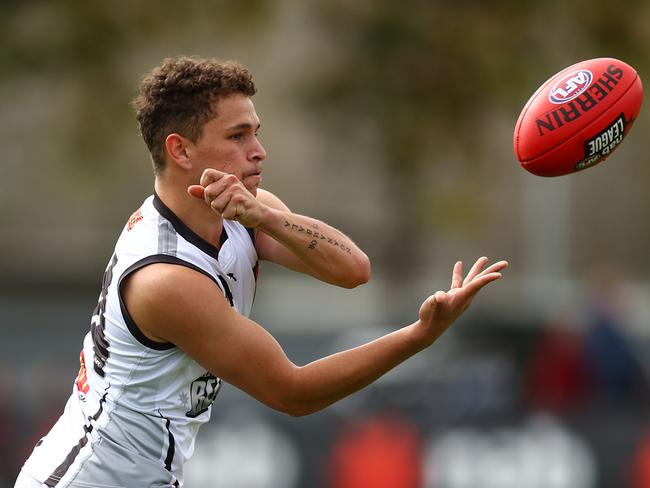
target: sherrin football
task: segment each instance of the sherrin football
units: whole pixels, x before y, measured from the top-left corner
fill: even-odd
[[[604,160],[615,150],[629,131],[639,112],[643,97],[642,81],[634,69],[622,61],[611,58],[599,58],[579,62],[557,73],[539,87],[525,105],[516,124],[513,138],[515,155],[523,168],[536,175],[547,177],[565,175],[591,167]]]

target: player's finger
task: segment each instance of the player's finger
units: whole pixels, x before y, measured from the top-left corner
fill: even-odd
[[[240,217],[243,217],[245,214],[245,207],[240,203],[233,201],[236,199],[231,199],[224,209],[222,213],[223,218],[231,220],[236,220]]]
[[[462,268],[463,264],[462,261],[457,261],[454,266],[452,273],[452,278],[451,285],[450,289],[454,289],[460,287],[463,281],[462,274]]]
[[[204,171],[200,179],[200,186],[206,187],[211,184],[219,180],[228,174],[214,169],[209,168]]]
[[[498,262],[491,265],[487,268],[477,275],[477,277],[480,276],[494,272],[499,272],[503,270],[509,266],[508,262],[504,260]]]
[[[501,273],[497,272],[493,272],[488,274],[482,275],[477,277],[463,287],[462,291],[466,294],[467,297],[472,297],[478,293],[478,291],[491,282],[501,278]]]
[[[215,211],[221,214],[225,212],[228,205],[232,197],[232,193],[222,193],[209,202],[210,207]]]
[[[187,190],[189,195],[190,195],[199,199],[204,199],[204,194],[205,190],[203,186],[199,185],[190,185]]]
[[[474,264],[463,281],[463,285],[464,285],[470,282],[477,276],[488,261],[487,257],[483,256],[478,259]]]
[[[229,189],[233,188],[237,181],[235,178],[234,182],[230,174],[225,176],[210,184],[205,187],[204,196],[205,202],[211,205],[214,200],[218,198],[225,193],[231,193]]]

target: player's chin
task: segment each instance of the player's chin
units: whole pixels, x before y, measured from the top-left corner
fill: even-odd
[[[256,195],[258,189],[261,185],[262,181],[262,177],[258,174],[253,174],[255,175],[250,175],[245,178],[243,182],[246,189],[254,195]]]

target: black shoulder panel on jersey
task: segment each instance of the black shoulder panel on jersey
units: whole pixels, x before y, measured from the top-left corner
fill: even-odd
[[[219,249],[201,237],[192,230],[162,202],[158,195],[154,193],[153,206],[161,215],[171,223],[177,233],[190,243],[213,258],[218,260],[219,254]],[[220,246],[222,246],[228,237],[224,227],[220,237]]]
[[[148,256],[135,263],[126,269],[119,279],[118,284],[118,292],[121,311],[126,324],[133,337],[145,346],[155,350],[167,350],[176,347],[172,342],[162,342],[154,341],[146,336],[140,329],[130,314],[123,299],[122,292],[122,281],[129,275],[135,271],[151,264],[160,263],[174,264],[184,266],[192,269],[210,278],[219,288],[227,299],[232,296],[230,290],[223,287],[221,283],[207,272],[199,267],[191,263],[176,257],[164,254],[157,254]]]

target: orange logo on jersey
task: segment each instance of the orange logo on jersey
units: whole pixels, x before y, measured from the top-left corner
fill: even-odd
[[[78,390],[80,393],[87,394],[89,390],[89,386],[87,380],[85,360],[83,349],[80,354],[80,369],[77,377],[75,382]]]
[[[140,221],[143,219],[142,212],[141,214],[141,209],[138,209],[131,215],[127,223],[127,231],[131,231],[134,226]]]

